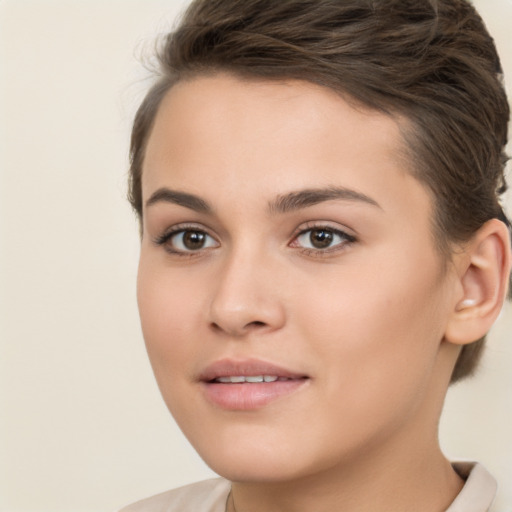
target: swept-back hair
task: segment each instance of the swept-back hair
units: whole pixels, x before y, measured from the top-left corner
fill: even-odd
[[[440,251],[448,258],[455,244],[467,242],[486,221],[497,218],[510,225],[500,203],[500,195],[507,189],[504,174],[509,107],[502,82],[502,69],[493,40],[473,6],[467,0],[194,0],[176,29],[166,37],[159,52],[160,74],[138,110],[132,131],[129,199],[136,212],[142,217],[141,175],[145,149],[159,104],[166,93],[176,82],[218,72],[227,72],[244,79],[282,80],[305,80],[331,89],[351,100],[387,114],[407,119],[409,128],[403,131],[411,162],[410,171],[431,193],[434,205],[433,233]],[[479,359],[484,339],[463,347],[452,376],[452,383],[472,373]]]

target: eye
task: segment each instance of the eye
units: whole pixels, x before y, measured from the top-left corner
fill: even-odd
[[[299,247],[310,250],[319,251],[324,251],[346,245],[355,241],[356,238],[342,231],[329,227],[319,226],[304,230],[295,238],[291,245],[293,247]]]
[[[157,245],[164,245],[167,251],[173,253],[191,253],[218,246],[218,242],[210,235],[204,231],[199,229],[192,228],[182,229],[176,229],[163,235],[156,240],[155,241]]]

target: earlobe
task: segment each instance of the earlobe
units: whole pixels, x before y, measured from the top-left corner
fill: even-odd
[[[455,344],[462,345],[474,342],[487,334],[501,310],[506,295],[509,278],[511,262],[509,230],[502,221],[492,219],[484,224],[467,245],[458,261],[460,277],[460,284],[464,295],[455,302],[445,333],[445,340]]]

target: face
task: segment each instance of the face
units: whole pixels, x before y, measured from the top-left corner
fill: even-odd
[[[142,326],[148,352],[162,395],[180,427],[207,463],[220,474],[237,481],[276,481],[303,477],[348,463],[401,439],[403,445],[409,437],[421,446],[419,430],[434,409],[431,391],[446,322],[452,283],[435,248],[431,229],[432,207],[427,190],[409,174],[396,119],[350,105],[332,91],[302,82],[277,83],[242,81],[224,74],[179,83],[168,93],[159,110],[147,148],[143,171],[144,222],[138,285],[138,297]]]

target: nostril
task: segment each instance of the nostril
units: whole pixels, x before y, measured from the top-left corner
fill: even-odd
[[[210,322],[210,327],[213,331],[218,332],[225,332],[237,336],[243,336],[249,333],[253,330],[258,330],[266,327],[269,325],[265,322],[261,321],[253,321],[239,326],[233,326],[225,325],[215,322]]]
[[[223,329],[217,324],[218,323],[213,322],[211,324],[212,329],[218,331]]]
[[[266,325],[264,322],[260,321],[254,321],[247,324],[247,326],[262,327]]]

